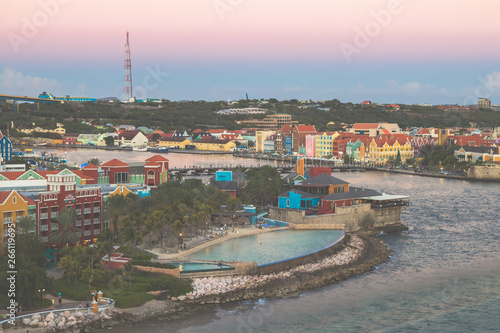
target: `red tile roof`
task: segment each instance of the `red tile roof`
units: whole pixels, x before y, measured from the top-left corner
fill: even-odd
[[[6,200],[7,200],[12,193],[12,192],[16,192],[28,205],[33,205],[37,204],[31,199],[30,199],[14,190],[10,190],[12,191],[8,191],[0,192],[0,204],[4,204]]]
[[[129,165],[117,159],[113,159],[105,163],[101,164],[101,167],[128,167]]]
[[[89,163],[82,169],[97,169],[99,168],[91,163]]]
[[[141,131],[137,130],[122,130],[119,135],[119,139],[131,140]]]
[[[315,129],[314,125],[297,125],[296,128],[298,132],[312,132],[316,133],[316,129]]]
[[[352,128],[355,129],[377,129],[379,126],[379,124],[377,123],[355,123]]]
[[[168,162],[169,160],[163,156],[159,155],[153,155],[153,156],[146,159],[145,161],[160,162]]]
[[[161,167],[159,166],[161,165],[156,162],[152,160],[149,160],[149,162],[148,160],[144,166],[147,167]]]

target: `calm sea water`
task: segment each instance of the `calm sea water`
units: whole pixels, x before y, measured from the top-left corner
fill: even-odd
[[[140,331],[149,333],[156,332],[500,332],[500,292],[500,207],[498,203],[500,192],[500,184],[494,184],[371,172],[332,174],[354,185],[377,189],[388,194],[402,194],[411,196],[411,205],[402,215],[403,222],[409,226],[410,230],[399,234],[378,236],[394,251],[390,261],[380,266],[374,271],[322,289],[308,292],[294,299],[270,299],[238,303],[197,312],[195,316],[180,320],[170,321],[159,319],[148,324],[142,323],[135,326],[115,327],[113,331],[128,333]]]

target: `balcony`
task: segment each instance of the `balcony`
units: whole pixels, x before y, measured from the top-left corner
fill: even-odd
[[[58,216],[58,212],[51,212],[50,217],[52,218],[56,218]]]
[[[40,215],[40,219],[48,219],[48,213],[41,213]]]
[[[77,216],[79,216],[83,213],[81,213],[81,209],[78,209],[75,211]]]
[[[95,206],[93,212],[96,213],[100,212],[101,211],[99,206],[96,207]]]
[[[90,214],[91,212],[91,208],[84,208],[84,214]]]
[[[48,231],[48,225],[40,225],[40,231]]]
[[[86,226],[91,224],[91,219],[85,219],[84,222],[85,227]]]
[[[93,223],[96,224],[100,224],[100,219],[96,218],[94,218]]]
[[[58,230],[59,228],[58,229],[59,225],[56,223],[52,223],[51,226],[51,230]]]

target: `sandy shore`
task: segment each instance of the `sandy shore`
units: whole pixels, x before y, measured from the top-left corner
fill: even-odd
[[[218,238],[207,239],[204,243],[194,246],[193,245],[197,240],[186,241],[187,249],[176,253],[168,253],[160,252],[160,248],[155,248],[151,250],[145,250],[148,252],[156,256],[157,256],[158,260],[164,260],[177,261],[182,259],[199,250],[231,239],[262,233],[288,229],[287,227],[277,228],[270,228],[258,229],[254,227],[240,228],[235,228],[234,233],[231,228],[227,232],[227,236]]]

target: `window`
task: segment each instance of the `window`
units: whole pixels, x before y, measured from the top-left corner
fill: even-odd
[[[17,197],[15,196],[13,196],[12,200],[12,204],[17,204]]]
[[[286,207],[290,207],[290,203],[288,198],[286,201]]]
[[[119,172],[121,173],[115,173],[115,183],[117,184],[124,183],[128,183],[128,173],[124,172]]]

